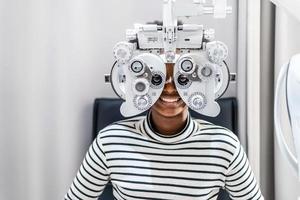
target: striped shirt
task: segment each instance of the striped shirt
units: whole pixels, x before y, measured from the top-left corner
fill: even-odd
[[[66,200],[82,199],[86,200],[97,199],[104,189],[109,180],[112,184],[114,199],[121,200],[141,199],[164,200],[198,200],[217,199],[220,188],[227,190],[230,195],[231,199],[247,199],[260,200],[264,199],[257,184],[246,155],[237,137],[228,129],[200,120],[193,119],[189,116],[185,127],[180,133],[170,136],[162,135],[154,131],[151,126],[149,116],[145,117],[137,117],[114,123],[100,131],[97,137],[91,145],[69,190],[65,196]]]

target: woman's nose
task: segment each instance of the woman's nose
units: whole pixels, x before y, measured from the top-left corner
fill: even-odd
[[[173,77],[173,65],[167,64],[166,67],[166,81],[164,87],[164,91],[170,93],[176,92],[177,91],[176,88]]]
[[[170,93],[175,93],[177,91],[175,85],[173,81],[171,82],[166,82],[164,87],[163,91],[172,94]]]
[[[168,84],[174,82],[173,77],[167,74],[166,78],[166,82],[164,83]]]

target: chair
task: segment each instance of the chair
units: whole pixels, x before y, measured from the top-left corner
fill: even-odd
[[[95,100],[94,104],[93,117],[93,139],[95,138],[100,130],[111,123],[125,118],[121,114],[119,109],[122,102],[122,99],[110,98],[99,98]],[[221,113],[216,117],[209,117],[201,115],[191,110],[190,110],[192,117],[206,120],[215,124],[223,126],[229,129],[237,135],[237,104],[235,98],[224,98],[217,100],[221,108]],[[100,197],[99,200],[113,200],[112,189],[112,185],[109,183]],[[227,192],[223,190],[221,190],[218,197],[218,200],[230,200],[229,196]],[[146,115],[146,112],[141,114],[142,115]]]

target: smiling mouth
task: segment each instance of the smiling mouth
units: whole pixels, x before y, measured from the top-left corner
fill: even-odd
[[[181,98],[179,97],[161,97],[159,98],[162,102],[167,103],[176,103],[181,101]]]

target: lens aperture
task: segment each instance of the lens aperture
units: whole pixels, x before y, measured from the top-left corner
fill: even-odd
[[[183,86],[187,85],[189,83],[189,79],[184,75],[179,75],[178,78],[178,83]]]
[[[161,84],[163,80],[161,76],[158,74],[154,74],[152,77],[151,83],[156,86],[160,85]]]

